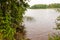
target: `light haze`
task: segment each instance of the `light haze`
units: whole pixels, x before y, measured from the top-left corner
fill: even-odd
[[[35,4],[47,4],[56,3],[60,3],[60,0],[30,0],[29,5],[31,6]]]

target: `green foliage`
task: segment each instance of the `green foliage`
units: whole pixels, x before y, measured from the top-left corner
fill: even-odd
[[[60,8],[60,4],[59,3],[55,3],[53,4],[49,4],[49,8]]]
[[[52,4],[48,4],[50,5],[42,4],[37,4],[30,7],[30,9],[41,9],[52,8],[60,8],[60,4],[59,3],[56,3]]]
[[[5,40],[3,39],[8,40],[14,40],[15,39],[14,36],[17,30],[16,29],[17,27],[21,27],[22,21],[24,20],[22,20],[24,12],[29,5],[26,3],[26,0],[0,0],[0,34],[2,34],[2,40]],[[23,29],[22,28],[22,30],[23,30]],[[21,30],[20,29],[20,31],[21,31]]]
[[[32,9],[44,9],[48,7],[47,5],[43,4],[37,4],[30,7]]]
[[[54,34],[56,35],[50,36],[49,35],[49,40],[60,40],[60,35]]]

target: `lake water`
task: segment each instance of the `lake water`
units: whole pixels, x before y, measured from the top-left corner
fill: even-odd
[[[48,40],[48,34],[52,34],[56,32],[58,32],[54,29],[56,26],[55,21],[58,16],[59,16],[59,12],[55,11],[57,10],[51,9],[29,9],[27,10],[25,15],[28,16],[32,17],[33,19],[33,21],[25,21],[27,20],[24,21],[27,33],[26,33],[28,38],[30,38],[32,40]]]

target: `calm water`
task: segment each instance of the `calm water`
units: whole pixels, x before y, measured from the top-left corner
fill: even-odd
[[[48,34],[51,34],[57,32],[55,29],[52,29],[56,27],[55,21],[56,19],[59,15],[59,13],[53,9],[34,9],[36,10],[32,9],[29,9],[27,10],[25,15],[28,16],[35,18],[32,20],[34,21],[25,21],[27,20],[24,21],[27,32],[26,34],[28,35],[26,36],[32,40],[48,40]]]

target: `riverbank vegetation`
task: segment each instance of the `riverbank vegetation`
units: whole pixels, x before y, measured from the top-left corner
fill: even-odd
[[[54,3],[52,4],[47,5],[45,4],[36,4],[30,7],[30,9],[41,9],[52,8],[60,8],[60,4],[58,3]]]
[[[54,29],[59,30],[58,32],[53,34],[54,35],[49,35],[49,38],[47,39],[52,40],[60,40],[60,15],[59,15],[56,20],[58,20],[56,22],[56,26],[58,26]],[[60,12],[60,9],[57,9],[58,12]]]
[[[0,0],[0,40],[26,40],[25,31],[26,33],[25,28],[22,24],[23,20],[23,15],[25,11],[28,6],[28,3],[26,3],[26,0]]]
[[[49,35],[49,40],[60,40],[60,34],[55,34],[50,36]]]

